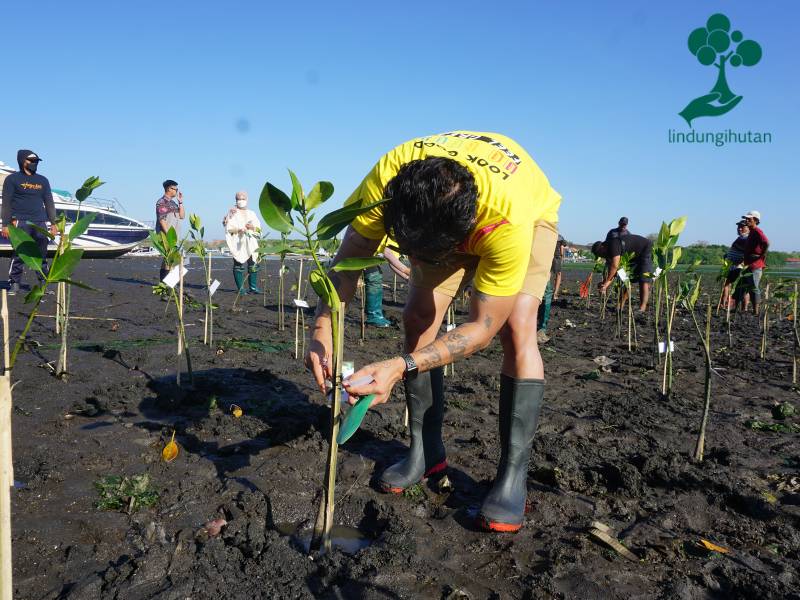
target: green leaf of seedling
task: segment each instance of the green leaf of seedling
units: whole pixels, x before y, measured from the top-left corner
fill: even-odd
[[[355,257],[343,259],[335,264],[332,268],[335,271],[351,271],[362,270],[386,262],[383,258],[375,256],[371,257]]]
[[[666,222],[662,222],[661,228],[660,228],[657,242],[659,247],[664,248],[668,243],[670,235],[670,230],[669,226]]]
[[[267,225],[271,228],[282,233],[287,234],[291,232],[293,228],[293,221],[289,213],[292,206],[292,202],[286,194],[276,187],[267,182],[262,190],[259,201],[260,211]]]
[[[80,188],[76,191],[75,195],[78,202],[83,202],[89,197],[94,190],[104,184],[96,175],[87,179]]]
[[[74,248],[70,248],[59,254],[54,257],[47,278],[47,282],[54,282],[63,281],[69,278],[75,268],[83,255],[83,249]]]
[[[162,241],[161,236],[153,231],[149,231],[149,238],[150,242],[153,246],[162,256],[166,253]]]
[[[56,237],[50,233],[49,229],[44,228],[29,222],[28,225],[41,234],[46,236],[47,237],[51,240],[52,240]]]
[[[304,206],[304,199],[305,201],[303,190],[300,181],[292,170],[288,169],[292,183],[291,207],[296,210],[301,210]]]
[[[24,231],[10,224],[8,228],[9,234],[9,238],[14,249],[21,260],[30,268],[38,273],[42,273],[42,263],[43,259],[38,246],[31,236]]]
[[[97,213],[88,213],[73,224],[69,231],[68,236],[69,240],[72,241],[87,231],[91,223],[95,220]]]
[[[309,274],[309,280],[312,287],[319,297],[323,301],[332,309],[339,309],[340,301],[338,294],[330,279],[323,273],[316,268]]]
[[[680,247],[675,247],[673,251],[672,258],[671,267],[673,270],[676,266],[682,254],[682,248]]]
[[[166,234],[166,242],[165,247],[171,250],[177,247],[178,241],[178,236],[176,231],[174,227],[170,227]]]
[[[352,221],[356,217],[388,202],[385,198],[377,202],[363,206],[347,206],[332,212],[324,216],[320,221],[315,235],[321,240],[326,240],[334,237]]]
[[[27,304],[33,303],[39,300],[44,294],[45,290],[44,286],[40,285],[35,285],[25,297],[24,302]]]
[[[687,220],[687,216],[683,216],[672,220],[669,226],[669,232],[671,236],[677,236],[684,230]]]
[[[333,194],[334,188],[332,183],[325,181],[321,181],[316,183],[306,198],[305,204],[306,206],[306,210],[312,210],[330,198]]]
[[[196,231],[199,231],[202,225],[200,217],[196,214],[191,214],[189,218],[191,228]]]

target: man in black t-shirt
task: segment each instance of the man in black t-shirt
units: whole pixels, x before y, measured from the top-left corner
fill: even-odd
[[[2,236],[8,238],[8,224],[13,224],[31,236],[36,243],[43,258],[42,270],[47,275],[48,269],[46,256],[49,238],[35,227],[46,229],[48,220],[50,233],[55,236],[57,232],[55,224],[56,216],[54,203],[49,181],[43,176],[36,173],[38,164],[41,160],[37,154],[29,150],[19,150],[17,157],[20,170],[8,176],[3,182],[2,195]],[[14,251],[9,272],[9,296],[18,293],[23,273],[23,263]]]
[[[652,241],[644,237],[628,233],[627,235],[621,236],[602,242],[598,241],[593,244],[592,251],[595,256],[605,258],[607,266],[605,278],[599,285],[600,293],[605,292],[611,284],[618,271],[621,256],[625,253],[630,252],[634,255],[631,262],[633,274],[627,274],[634,283],[638,282],[640,287],[640,312],[645,312],[649,299],[651,275],[653,271],[652,254]]]

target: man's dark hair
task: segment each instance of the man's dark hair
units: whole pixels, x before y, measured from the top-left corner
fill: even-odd
[[[163,182],[163,187],[165,192],[170,187],[177,187],[178,183],[174,180],[168,179]]]
[[[452,159],[441,157],[429,157],[405,163],[386,186],[384,196],[389,200],[384,209],[384,226],[386,233],[396,241],[403,252],[428,257],[435,258],[455,249],[457,245],[465,240],[474,226],[477,206],[478,189],[474,177],[468,169]]]
[[[604,257],[605,259],[605,253],[601,249],[604,243],[600,241],[596,241],[591,247],[591,251],[595,256],[600,257]]]
[[[618,222],[619,227],[626,227],[628,224],[628,218],[626,217],[621,217]]]

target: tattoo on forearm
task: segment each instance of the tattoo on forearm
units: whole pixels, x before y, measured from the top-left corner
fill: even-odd
[[[418,351],[420,356],[418,362],[421,369],[426,370],[443,364],[443,360],[440,352],[436,347],[436,341],[424,347]]]
[[[484,326],[486,330],[490,330],[493,322],[493,318],[489,315],[487,315],[484,319]]]
[[[442,341],[450,353],[453,361],[458,360],[466,355],[471,345],[471,339],[454,330],[443,336]]]

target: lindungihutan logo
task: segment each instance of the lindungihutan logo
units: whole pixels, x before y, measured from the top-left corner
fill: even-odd
[[[712,67],[716,69],[716,81],[709,92],[694,99],[678,114],[684,118],[690,127],[694,119],[701,117],[714,117],[723,115],[734,109],[744,97],[733,92],[728,82],[728,76],[732,72],[728,67],[741,71],[740,67],[753,67],[762,59],[762,48],[758,42],[745,38],[741,30],[731,30],[731,23],[728,17],[720,13],[710,16],[705,26],[693,30],[688,37],[688,49],[704,67]]]

